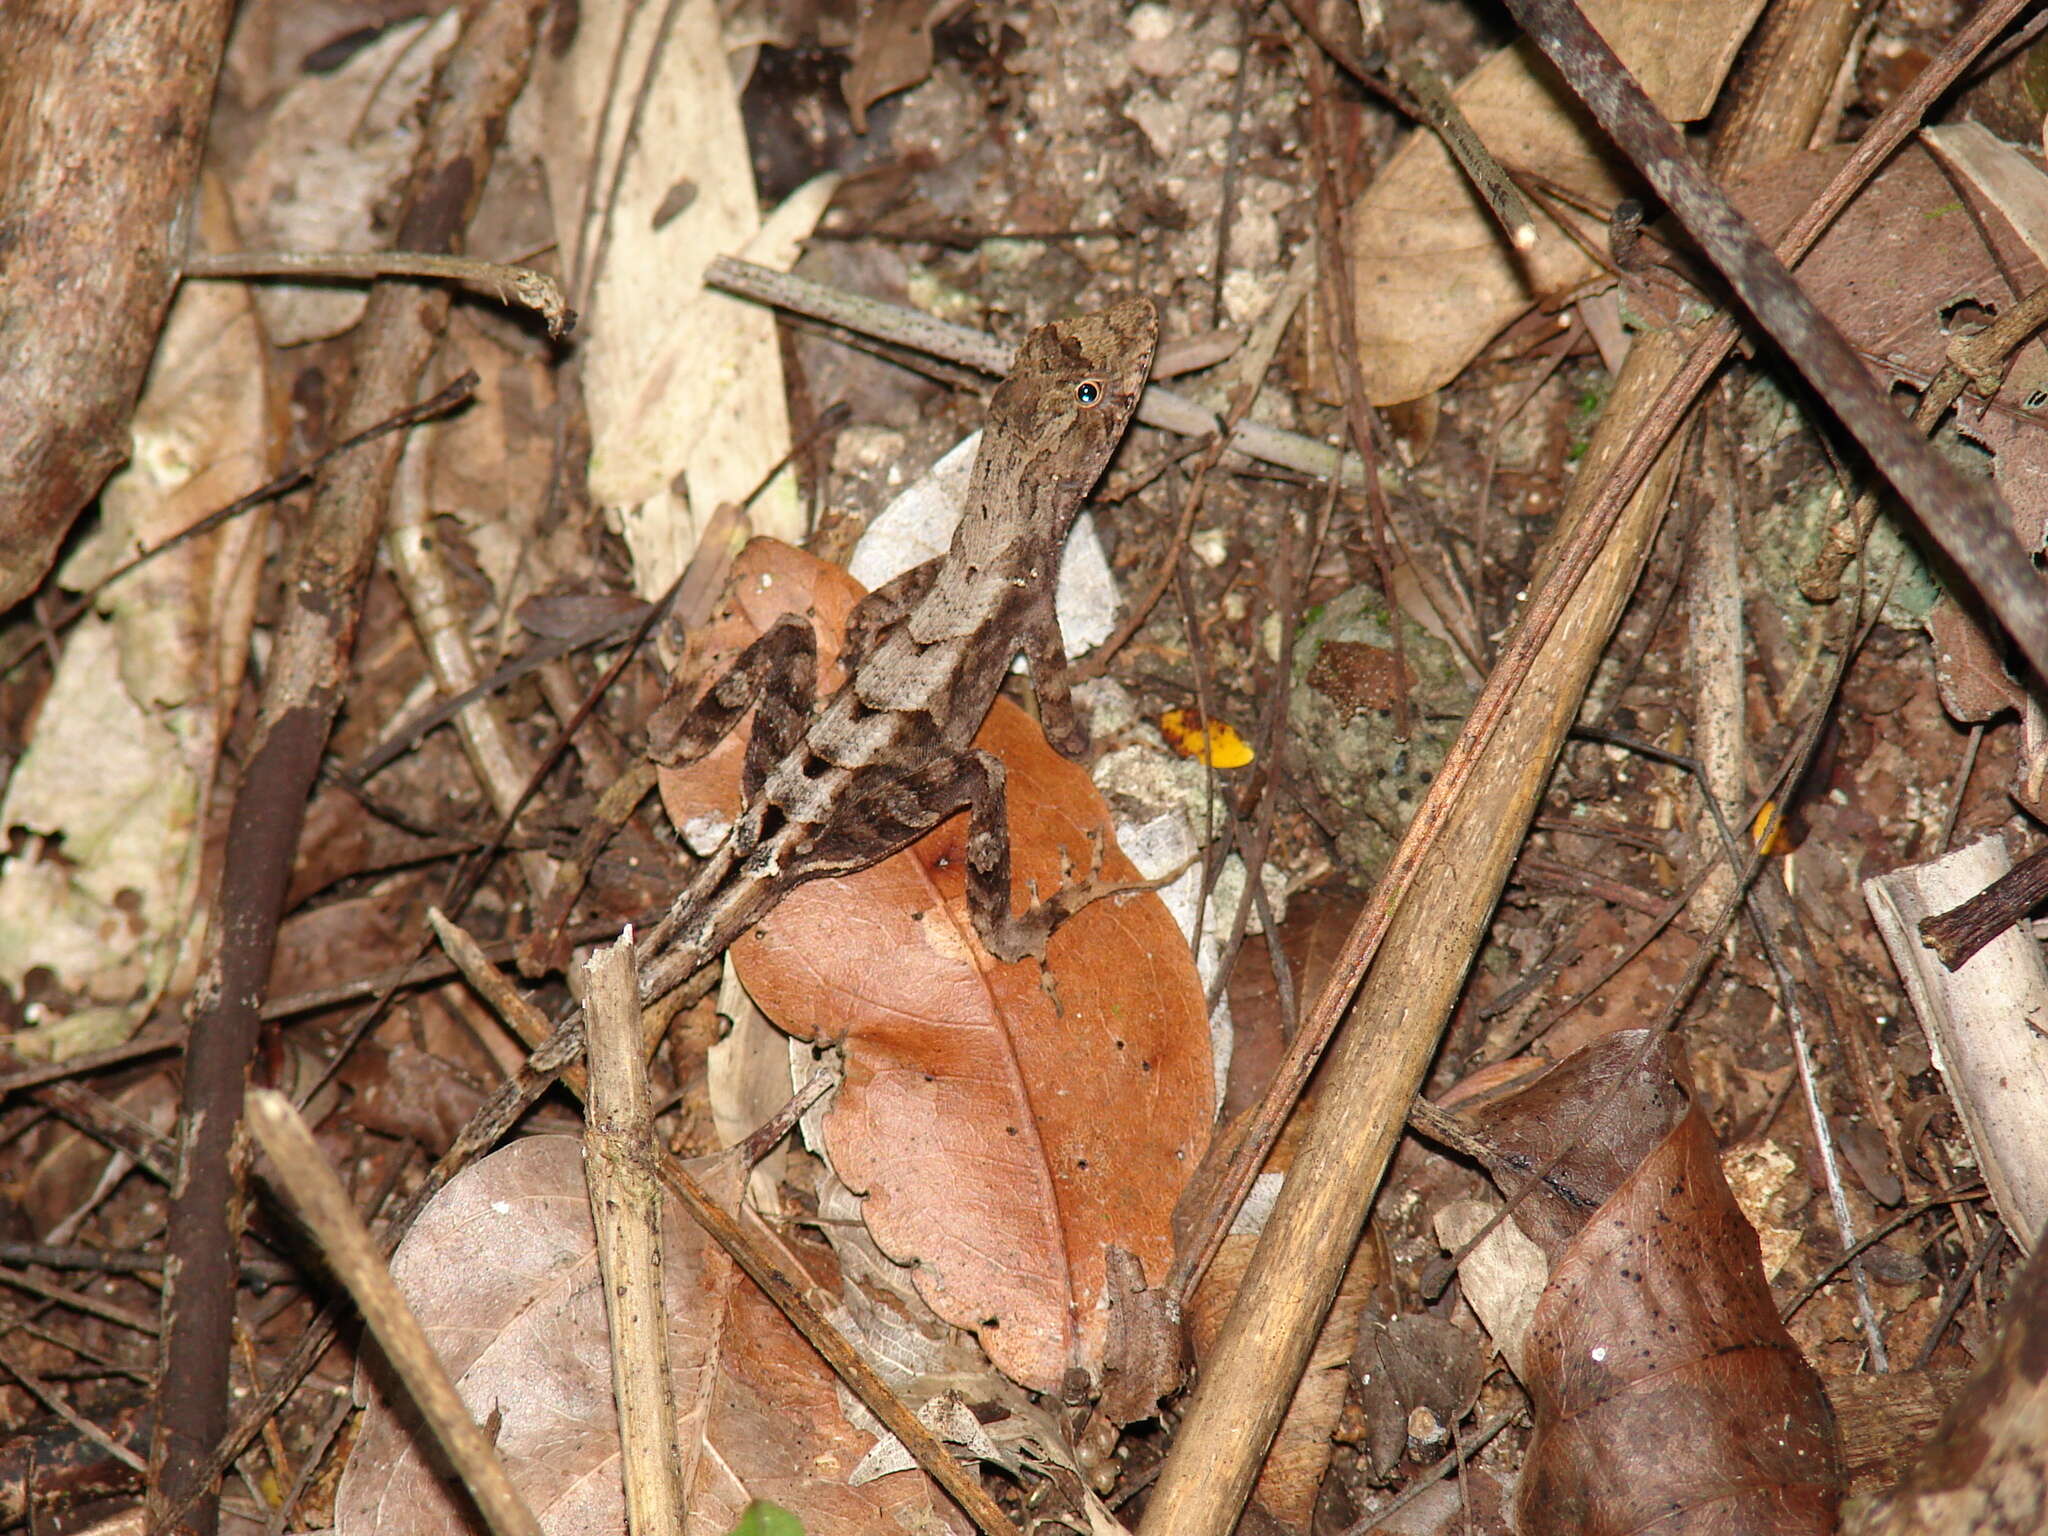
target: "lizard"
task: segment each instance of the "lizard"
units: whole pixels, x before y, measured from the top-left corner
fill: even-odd
[[[1003,765],[971,744],[1020,650],[1030,664],[1042,727],[1057,751],[1078,759],[1088,738],[1074,715],[1052,600],[1059,554],[1069,527],[1115,450],[1143,392],[1159,329],[1153,302],[1140,298],[1032,330],[992,396],[961,520],[946,551],[866,595],[850,615],[842,658],[847,678],[821,705],[815,703],[816,637],[804,618],[787,614],[749,645],[696,703],[666,703],[649,722],[650,757],[669,766],[699,759],[755,708],[742,771],[742,808],[730,832],[639,943],[642,1004],[656,1000],[718,954],[801,882],[857,871],[888,857],[963,810],[968,813],[967,888],[970,915],[985,949],[1005,963],[1038,954],[1057,925],[1093,901],[1132,887],[1083,880],[1016,912],[1012,909]],[[442,1164],[474,1156],[496,1141],[583,1047],[581,1010],[572,1008],[517,1072],[473,1115]]]

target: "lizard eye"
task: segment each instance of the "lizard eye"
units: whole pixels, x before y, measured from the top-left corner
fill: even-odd
[[[1081,381],[1076,390],[1076,399],[1082,407],[1089,408],[1098,405],[1103,397],[1102,387],[1095,379]]]

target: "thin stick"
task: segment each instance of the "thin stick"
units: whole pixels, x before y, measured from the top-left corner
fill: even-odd
[[[542,316],[551,338],[562,339],[574,328],[575,316],[555,279],[534,269],[462,256],[415,251],[333,252],[188,252],[182,274],[190,280],[265,278],[365,283],[391,278],[417,277],[452,283],[505,305],[525,308]]]
[[[1438,75],[1419,56],[1396,54],[1393,61],[1395,73],[1423,110],[1424,116],[1518,251],[1531,252],[1538,242],[1538,230],[1525,203],[1503,168],[1477,135]]]
[[[377,1251],[376,1244],[289,1098],[273,1090],[251,1089],[244,1099],[244,1114],[249,1127],[273,1161],[278,1178],[321,1243],[325,1259],[346,1286],[395,1371],[496,1536],[541,1536],[540,1526],[512,1484],[492,1444],[474,1420],[423,1329],[399,1291]]]
[[[321,477],[283,584],[285,595],[254,730],[228,818],[228,858],[213,896],[178,1112],[183,1161],[168,1220],[163,1383],[151,1452],[150,1523],[167,1525],[173,1508],[199,1508],[189,1523],[199,1533],[215,1531],[218,1513],[198,1471],[234,1426],[228,1370],[244,1155],[237,1136],[242,1097],[258,1044],[260,1010],[308,797],[343,701],[342,688],[402,442],[391,436],[339,460]],[[439,69],[439,83],[406,186],[398,223],[401,244],[452,249],[475,210],[509,106],[526,82],[541,0],[491,0],[468,8],[462,34]],[[404,283],[378,283],[352,340],[350,385],[336,417],[343,434],[367,429],[414,400],[441,335],[449,294]]]
[[[630,928],[618,942],[597,952],[587,964],[587,1055],[589,1092],[584,1139],[586,1173],[610,1338],[612,1378],[618,1413],[628,1525],[631,1536],[668,1536],[683,1529],[685,1502],[662,1284],[661,1192],[653,1172],[660,1156],[655,1146],[638,1001],[638,969]]]
[[[843,327],[860,335],[897,344],[998,376],[1006,373],[1014,350],[987,334],[936,320],[919,312],[856,295],[723,255],[710,262],[705,275],[706,285]],[[1230,433],[1229,447],[1246,456],[1321,479],[1340,470],[1338,451],[1309,437],[1243,420]],[[1153,383],[1147,387],[1137,412],[1139,422],[1196,438],[1220,430],[1217,416],[1187,397]],[[1361,470],[1356,460],[1343,458],[1340,468],[1347,483],[1359,483]]]

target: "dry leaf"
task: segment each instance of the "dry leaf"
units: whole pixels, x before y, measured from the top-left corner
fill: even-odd
[[[1569,290],[1599,270],[1578,244],[1545,216],[1570,217],[1580,238],[1600,250],[1606,238],[1600,222],[1547,205],[1531,205],[1542,238],[1533,252],[1517,253],[1433,132],[1416,130],[1348,213],[1361,367],[1369,396],[1376,405],[1413,400],[1449,382],[1498,332],[1538,298]],[[1634,178],[1531,44],[1524,40],[1495,54],[1464,79],[1452,94],[1482,141],[1505,163],[1605,210],[1630,192]],[[1762,1],[1674,6],[1659,0],[1587,0],[1585,12],[1667,117],[1683,123],[1705,114]]]
[[[1171,1261],[1170,1211],[1207,1132],[1212,1100],[1206,1016],[1188,948],[1162,904],[1149,894],[1112,898],[1085,910],[1052,937],[1047,963],[999,964],[980,950],[965,903],[964,814],[884,863],[850,877],[800,886],[731,951],[743,981],[766,1012],[789,1033],[843,1045],[848,1074],[825,1124],[826,1148],[841,1179],[865,1195],[864,1218],[882,1249],[898,1262],[915,1262],[918,1291],[944,1320],[975,1331],[999,1368],[1034,1390],[1053,1391],[1075,1367],[1099,1378],[1106,1339],[1105,1253],[1114,1242],[1136,1254],[1153,1284]],[[1015,899],[1029,900],[1030,881],[1046,894],[1090,869],[1090,828],[1105,841],[1107,878],[1136,878],[1111,839],[1107,810],[1084,771],[1056,756],[1023,712],[1000,700],[977,742],[1006,761]],[[822,687],[837,659],[836,627],[859,590],[841,571],[793,552],[752,547],[743,555],[727,621],[764,626],[782,612],[820,610]],[[688,773],[663,772],[663,799],[680,826],[735,802],[738,734]]]
[[[0,979],[18,991],[26,969],[47,965],[65,987],[97,1000],[122,1003],[177,982],[195,906],[207,801],[246,667],[267,519],[257,511],[179,547],[117,582],[71,632],[29,744],[0,799],[0,841],[15,829],[49,838],[0,865]],[[64,564],[61,583],[87,587],[140,549],[153,548],[269,477],[273,434],[264,342],[246,287],[199,282],[179,290],[133,419],[131,462],[101,492],[101,526]],[[211,244],[235,242],[226,196],[214,178],[205,177],[196,212],[202,234]]]
[[[842,91],[855,132],[868,132],[867,107],[884,97],[922,82],[930,73],[933,61],[930,13],[932,0],[868,0],[862,6],[850,63],[842,79]]]
[[[1630,1065],[1644,1033],[1630,1030],[1589,1045],[1512,1098],[1473,1113],[1498,1181],[1511,1190],[1568,1144],[1568,1156],[1517,1210],[1517,1221],[1551,1256],[1551,1273],[1524,1342],[1525,1378],[1536,1416],[1518,1499],[1524,1536],[1631,1530],[1832,1532],[1841,1479],[1833,1420],[1819,1382],[1782,1326],[1763,1274],[1758,1241],[1728,1192],[1711,1130],[1680,1080],[1681,1058],[1667,1037],[1589,1127],[1585,1113]]]
[[[713,0],[650,8],[623,0],[589,0],[578,9],[573,43],[564,53],[545,49],[536,61],[535,83],[514,113],[515,141],[531,144],[545,164],[560,248],[581,262],[601,262],[589,287],[580,355],[591,438],[588,483],[591,500],[614,511],[633,556],[635,589],[649,598],[663,591],[686,564],[700,530],[721,502],[747,497],[789,447],[787,407],[771,311],[703,289],[700,278],[712,256],[740,251],[761,226],[750,157]],[[802,524],[791,475],[750,508],[757,529],[794,537]],[[629,129],[640,150],[627,152],[622,174],[615,169]],[[646,146],[688,146],[684,155],[646,152]]]
[[[623,1531],[624,1505],[605,1319],[579,1141],[565,1137],[533,1137],[504,1148],[452,1181],[415,1224],[392,1261],[393,1273],[477,1419],[497,1418],[496,1448],[549,1536]],[[772,1498],[819,1533],[904,1529],[965,1530],[919,1472],[893,1474],[855,1489],[845,1481],[870,1444],[840,1412],[830,1372],[776,1310],[671,1202],[664,1221],[663,1281],[688,1511],[683,1536],[724,1536],[751,1498]],[[336,1497],[335,1536],[467,1536],[471,1509],[435,1463],[422,1458],[409,1410],[394,1413],[387,1373],[373,1356],[358,1375],[358,1393],[370,1407]]]

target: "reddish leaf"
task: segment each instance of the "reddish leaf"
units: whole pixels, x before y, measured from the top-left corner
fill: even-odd
[[[742,979],[766,1013],[791,1034],[844,1045],[848,1076],[825,1123],[826,1147],[842,1180],[863,1195],[866,1225],[891,1258],[914,1264],[919,1294],[949,1323],[976,1330],[992,1361],[1033,1390],[1055,1390],[1074,1367],[1100,1378],[1105,1340],[1105,1250],[1116,1242],[1141,1259],[1147,1282],[1158,1283],[1171,1259],[1170,1212],[1207,1133],[1213,1104],[1206,1012],[1187,946],[1163,905],[1149,893],[1111,898],[1085,910],[1052,937],[1046,963],[998,964],[979,947],[965,903],[964,814],[887,862],[848,878],[801,886],[731,952]],[[1084,770],[1056,756],[1023,712],[1000,701],[976,741],[1006,762],[1015,899],[1028,903],[1032,881],[1043,894],[1091,872],[1090,828],[1104,839],[1106,878],[1136,879],[1110,836],[1107,809]],[[804,603],[792,566],[764,584],[762,564],[748,561],[738,587],[757,625]],[[820,564],[808,585],[843,613],[844,574]],[[680,774],[663,780],[669,808],[716,803],[684,796]]]
[[[1841,1480],[1832,1417],[1819,1383],[1779,1321],[1762,1270],[1758,1240],[1727,1192],[1710,1129],[1678,1077],[1679,1057],[1668,1041],[1630,1078],[1593,1127],[1581,1130],[1586,1111],[1627,1068],[1644,1036],[1633,1030],[1590,1045],[1513,1098],[1476,1114],[1499,1181],[1513,1189],[1569,1141],[1571,1153],[1518,1211],[1518,1220],[1551,1255],[1552,1271],[1525,1344],[1526,1381],[1537,1416],[1518,1498],[1523,1536],[1552,1532],[1832,1531]]]

